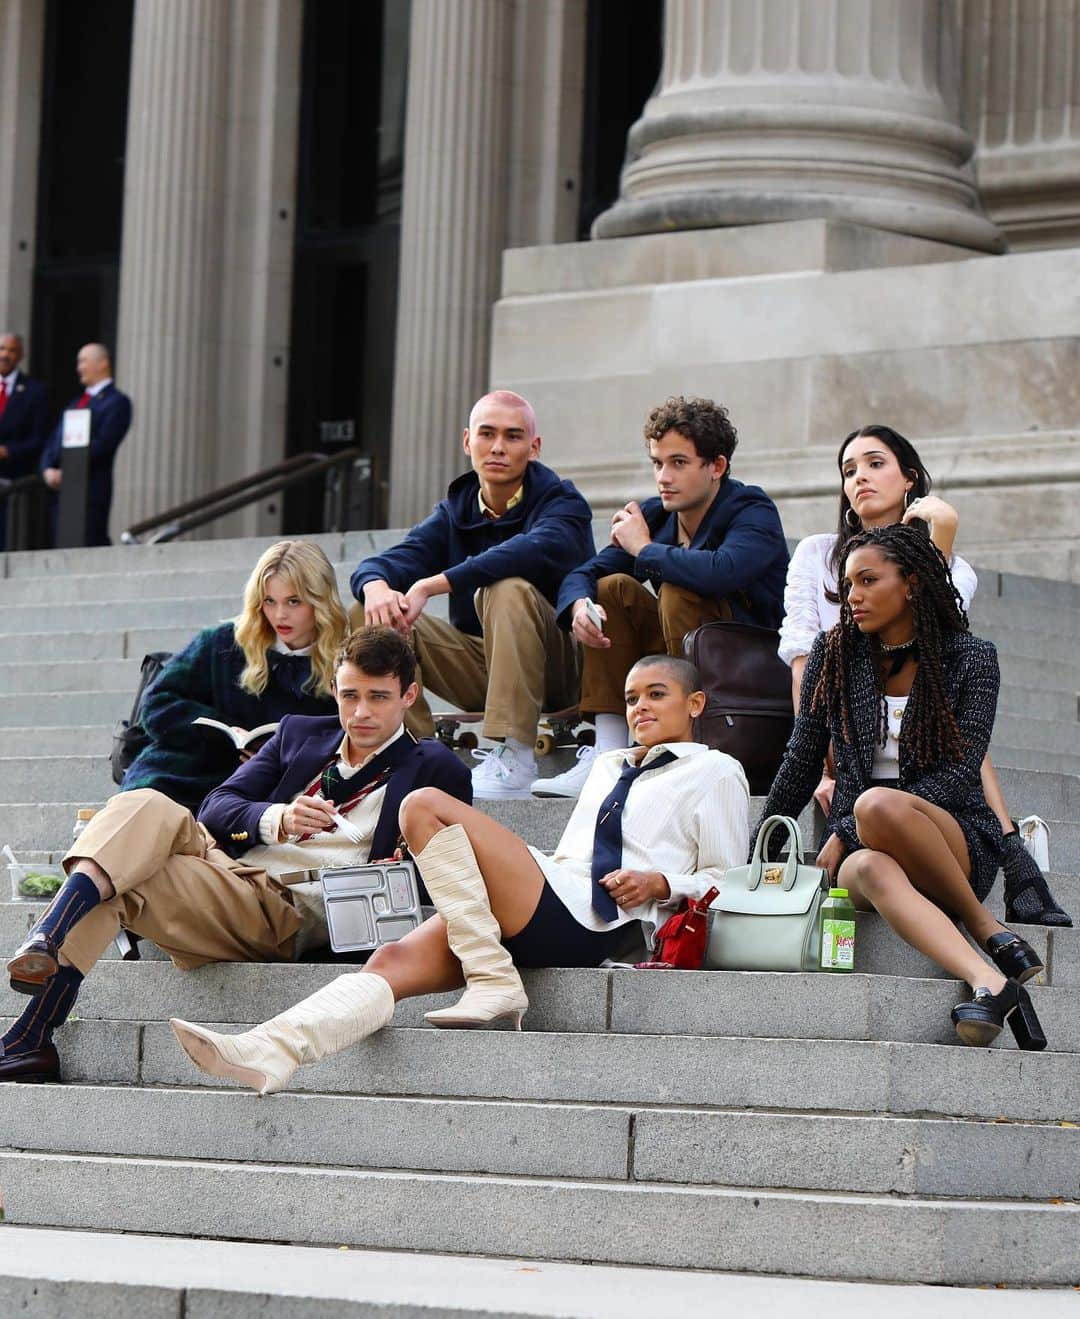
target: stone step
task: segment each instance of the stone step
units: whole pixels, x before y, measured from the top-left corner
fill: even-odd
[[[113,629],[103,626],[101,630],[70,633],[65,636],[64,653],[77,660],[124,659],[140,660],[149,651],[177,652],[189,642],[197,629],[191,626],[176,627]],[[9,632],[0,635],[1,665],[39,660],[43,656],[56,656],[57,639],[55,632]]]
[[[34,695],[49,696],[62,693],[80,696],[106,691],[122,691],[132,698],[139,679],[140,662],[136,659],[104,658],[88,660],[55,658],[57,647],[54,639],[53,644],[43,651],[39,660],[0,664],[0,695]]]
[[[27,1151],[132,1157],[146,1155],[146,1132],[153,1131],[156,1158],[583,1179],[987,1199],[1032,1200],[1075,1197],[1080,1180],[1080,1128],[1043,1123],[992,1123],[957,1120],[576,1104],[281,1093],[273,1099],[272,1115],[241,1091],[48,1085],[12,1088],[5,1098],[3,1148]]]
[[[1012,747],[1042,749],[1048,752],[1071,757],[1080,757],[1080,740],[1077,736],[1077,730],[1070,720],[1053,720],[1015,715],[999,708],[995,721],[991,748],[992,754],[999,743]]]
[[[197,629],[213,625],[236,614],[240,601],[236,595],[219,597],[131,600],[123,600],[110,603],[74,603],[60,607],[48,604],[19,604],[6,607],[0,622],[6,634],[43,633],[60,633],[94,631],[101,627],[112,631],[151,628],[189,629],[192,636]]]
[[[995,765],[1013,767],[1017,769],[1029,769],[1072,774],[1080,774],[1080,755],[1059,753],[1028,748],[1018,748],[999,744],[996,740],[991,747],[991,752]]]
[[[95,724],[112,726],[117,719],[129,717],[133,701],[134,686],[129,684],[121,689],[87,692],[40,693],[42,692],[0,694],[0,739],[6,727],[33,727],[39,723],[45,726],[54,726],[68,722],[80,726]],[[129,663],[126,661],[106,661],[106,663]]]
[[[86,756],[96,760],[107,756],[111,747],[113,724],[108,724],[65,725],[4,728],[0,733],[0,759],[39,759],[51,757]],[[0,781],[0,792],[4,785]]]
[[[1074,1312],[1074,1293],[1054,1289],[994,1291],[846,1282],[535,1261],[316,1247],[12,1227],[4,1227],[6,1250],[0,1263],[0,1300],[4,1313],[33,1315],[39,1319],[289,1319],[301,1314],[322,1319],[371,1319],[375,1315],[409,1319],[533,1319],[543,1313],[567,1319],[653,1319],[657,1314],[676,1313],[684,1319],[713,1319],[718,1312],[751,1313],[758,1319],[785,1319],[795,1310],[842,1319],[873,1312],[878,1319],[905,1319],[932,1303],[935,1319],[1012,1319],[1018,1306],[1032,1305],[1047,1319]]]
[[[1057,660],[1047,657],[1036,660],[999,651],[999,664],[1003,690],[1007,691],[1014,688],[1025,689],[1035,686],[1042,690],[1060,691],[1075,695],[1080,689],[1080,668],[1075,660]]]
[[[1002,1046],[983,1049],[899,1041],[831,1040],[738,1036],[696,1036],[494,1030],[455,1031],[393,1027],[336,1056],[299,1070],[289,1084],[294,1092],[520,1100],[944,1116],[1038,1122],[1080,1121],[1080,1073],[1074,1052],[1029,1053]],[[58,1037],[65,1080],[95,1084],[222,1088],[191,1065],[166,1024],[75,1017]],[[232,1033],[252,1023],[213,1023]]]
[[[152,572],[135,571],[121,574],[97,574],[87,573],[8,580],[0,582],[0,598],[7,607],[37,603],[48,604],[100,603],[110,605],[131,600],[198,599],[207,596],[234,596],[234,611],[239,608],[250,567],[238,568],[218,566],[186,570],[173,568]],[[355,565],[340,563],[334,565],[339,590],[345,600],[349,599],[349,577]]]
[[[1032,672],[1038,672],[1038,665],[1044,660],[1075,664],[1076,642],[1074,637],[1058,634],[1052,630],[1052,620],[1048,620],[1048,626],[1037,631],[997,624],[977,630],[977,634],[993,642],[1000,655],[1008,655],[1018,659],[1025,658],[1032,662]]]
[[[1073,604],[1057,604],[1048,600],[1030,600],[1023,597],[990,598],[981,592],[976,595],[970,617],[970,628],[973,633],[980,636],[989,634],[997,627],[1026,630],[1036,635],[1045,631],[1061,636],[1080,636],[1080,610]]]
[[[876,970],[843,975],[724,972],[651,972],[559,969],[526,974],[531,1006],[526,1020],[531,1031],[704,1036],[712,1035],[786,1039],[876,1040],[953,1045],[957,1039],[948,1013],[967,993],[957,982],[942,977],[918,978],[888,970],[888,952],[897,942],[891,933],[880,957],[863,961]],[[164,961],[102,965],[86,982],[76,1010],[81,1020],[162,1022],[173,1016],[199,1021],[224,1019],[238,1024],[280,1013],[349,969],[341,964],[217,964],[181,974]],[[1028,985],[1051,1047],[1059,1052],[1080,1053],[1080,949],[1075,938],[1056,939],[1062,970],[1052,986]],[[424,1012],[456,1002],[456,993],[403,1002],[394,1016],[397,1026],[424,1028]],[[0,987],[0,1012],[13,1018],[25,1007],[25,997]],[[1011,1031],[999,1036],[999,1047],[1014,1048]],[[1045,931],[1034,940],[1045,945]]]
[[[276,1241],[323,1242],[329,1234],[340,1244],[380,1249],[428,1250],[704,1269],[740,1269],[785,1274],[942,1283],[1071,1284],[1076,1276],[1075,1236],[1080,1227],[1080,1206],[924,1199],[596,1181],[323,1168],[147,1158],[116,1160],[101,1157],[12,1152],[0,1155],[7,1217],[16,1224],[194,1234]]]

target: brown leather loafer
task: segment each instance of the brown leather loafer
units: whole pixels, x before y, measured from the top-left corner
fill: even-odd
[[[7,1056],[0,1056],[0,1082],[44,1083],[61,1081],[60,1061],[55,1046],[51,1043],[39,1050]]]
[[[59,969],[57,950],[51,939],[46,934],[32,934],[18,948],[6,965],[11,987],[14,991],[32,996],[39,994],[47,982]]]

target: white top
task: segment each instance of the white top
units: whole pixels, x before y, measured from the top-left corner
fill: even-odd
[[[9,398],[14,391],[15,386],[19,372],[19,368],[15,367],[8,376],[0,375],[0,380],[6,387],[6,391]]]
[[[259,828],[261,844],[250,849],[243,856],[244,863],[256,866],[274,877],[301,870],[325,867],[364,864],[378,820],[386,788],[384,784],[370,793],[344,815],[347,820],[364,833],[364,841],[359,844],[351,842],[338,830],[323,832],[303,841],[291,834],[284,842],[278,842],[285,803],[275,803],[269,806],[260,819]],[[343,738],[338,750],[337,768],[342,778],[347,780],[404,734],[403,724],[393,735],[356,765],[350,764],[345,755],[347,733]]]
[[[278,636],[275,633],[275,638],[273,643],[271,649],[277,653],[295,657],[305,657],[310,656],[314,642],[304,647],[291,648]]]
[[[673,743],[650,748],[643,760],[647,764],[669,749],[678,759],[632,783],[623,812],[623,867],[665,874],[671,891],[670,899],[621,910],[614,921],[603,920],[592,908],[591,867],[596,820],[603,800],[610,794],[632,750],[620,749],[598,755],[553,856],[529,848],[551,887],[580,925],[601,932],[633,920],[641,920],[650,945],[652,933],[687,897],[700,898],[712,885],[717,884],[727,868],[745,864],[749,846],[749,792],[742,767],[734,758],[697,743]]]
[[[785,616],[780,629],[779,657],[790,666],[797,657],[808,655],[818,632],[830,630],[840,619],[839,604],[827,600],[826,589],[836,592],[836,580],[827,562],[837,539],[834,532],[808,536],[799,543],[790,560],[785,589]],[[977,576],[969,564],[959,555],[953,555],[950,562],[954,583],[967,610],[977,588]]]
[[[108,377],[85,389],[84,392],[92,398],[95,397],[107,387],[113,383],[112,378]]]
[[[885,700],[887,708],[887,729],[885,746],[882,746],[875,741],[872,761],[871,778],[876,779],[895,779],[899,777],[899,735],[902,721],[909,697],[894,697],[886,695]]]

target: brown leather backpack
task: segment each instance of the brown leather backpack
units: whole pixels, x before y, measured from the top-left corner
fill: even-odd
[[[724,752],[742,762],[752,795],[766,795],[781,762],[793,724],[790,670],[778,656],[779,633],[773,629],[736,622],[712,622],[687,633],[683,641],[684,656],[699,669],[707,701],[703,714],[695,721],[695,738],[713,748]]]

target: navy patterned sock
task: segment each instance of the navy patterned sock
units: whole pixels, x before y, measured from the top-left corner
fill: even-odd
[[[46,934],[57,948],[61,945],[72,927],[102,901],[95,882],[87,875],[76,870],[70,874],[43,915],[35,924],[32,934]]]
[[[82,974],[73,966],[62,966],[49,980],[42,992],[31,1000],[21,1015],[0,1040],[0,1056],[11,1056],[38,1051],[51,1041],[53,1030],[63,1024],[76,1000],[83,978]]]

